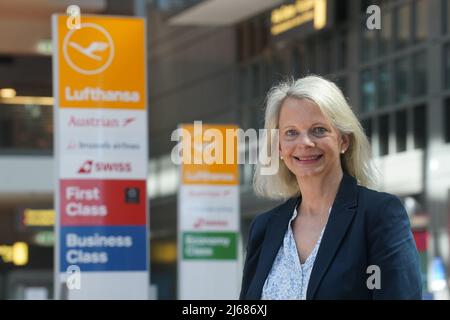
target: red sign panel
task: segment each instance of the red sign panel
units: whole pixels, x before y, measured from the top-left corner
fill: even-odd
[[[426,252],[427,250],[427,244],[428,232],[424,230],[425,231],[414,231],[413,234],[417,249],[420,252]]]
[[[146,180],[100,180],[96,179],[84,180],[78,180],[64,179],[60,181],[60,201],[61,225],[66,226],[121,225],[146,225]]]

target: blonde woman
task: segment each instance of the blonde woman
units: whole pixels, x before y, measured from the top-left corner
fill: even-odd
[[[333,83],[318,76],[308,76],[299,80],[285,82],[271,89],[268,95],[265,117],[265,129],[279,129],[279,150],[269,150],[270,158],[279,157],[280,163],[279,169],[275,175],[261,175],[261,164],[255,170],[254,187],[256,194],[273,199],[288,199],[283,204],[256,217],[250,226],[240,299],[421,299],[421,276],[418,257],[407,214],[398,198],[390,194],[369,189],[373,176],[370,164],[370,146],[361,126],[338,87]]]

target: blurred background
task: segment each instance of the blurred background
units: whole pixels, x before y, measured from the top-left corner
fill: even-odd
[[[314,72],[336,82],[359,117],[371,142],[374,159],[380,173],[380,190],[396,194],[403,202],[407,210],[421,259],[425,299],[448,299],[450,187],[450,0],[326,0],[326,14],[319,25],[307,19],[297,24],[280,24],[289,12],[281,11],[284,5],[303,1],[261,0],[103,0],[76,1],[26,0],[0,0],[0,299],[49,299],[53,297],[53,178],[53,127],[51,13],[64,13],[69,5],[78,4],[82,13],[146,17],[147,21],[149,146],[149,169],[148,182],[151,240],[151,282],[159,299],[175,299],[177,295],[177,209],[178,169],[171,161],[170,154],[175,142],[170,141],[171,132],[180,124],[201,120],[206,123],[232,123],[244,129],[262,127],[265,94],[273,84],[288,77],[300,77]],[[249,224],[255,215],[278,204],[255,197],[251,186],[253,165],[240,165],[241,232],[245,246]],[[369,28],[367,8],[371,5],[380,6],[379,29]]]

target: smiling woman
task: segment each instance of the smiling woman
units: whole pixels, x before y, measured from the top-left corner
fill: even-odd
[[[338,170],[340,165],[339,156],[340,153],[344,154],[349,145],[349,136],[346,134],[341,134],[324,115],[316,104],[307,99],[287,98],[283,104],[279,118],[280,140],[280,153],[284,160],[285,164],[288,168],[296,177],[302,181],[319,174],[330,174]]]
[[[270,90],[268,97],[265,118],[265,130],[279,129],[278,150],[270,149],[269,156],[272,162],[279,156],[281,161],[278,171],[272,175],[263,175],[262,164],[257,164],[254,179],[254,189],[257,194],[274,199],[288,199],[285,203],[255,218],[250,228],[240,299],[421,299],[421,279],[418,256],[406,211],[397,197],[389,194],[368,189],[374,179],[370,163],[370,146],[358,120],[339,89],[334,83],[317,76],[309,76],[298,80],[282,83]]]
[[[330,134],[337,139],[337,135],[341,135],[342,143],[348,144],[339,160],[342,170],[356,179],[359,184],[367,187],[375,185],[375,180],[370,161],[370,145],[358,120],[348,104],[339,88],[333,83],[317,76],[310,76],[294,81],[282,83],[271,89],[268,95],[265,117],[265,130],[280,129],[280,150],[282,158],[286,149],[282,148],[288,141],[287,135],[291,135],[290,141],[298,141],[291,136],[298,133],[297,124],[314,125],[306,137],[314,137],[316,141],[321,138],[317,135],[324,134],[328,139]],[[287,199],[297,195],[300,191],[296,175],[289,168],[289,160],[281,162],[279,172],[275,175],[260,175],[261,165],[257,165],[254,180],[254,188],[256,193],[264,197],[275,199]],[[283,132],[283,126],[291,123],[295,124],[289,132]],[[305,116],[308,117],[309,123],[295,122],[294,118],[298,120]],[[269,156],[279,156],[275,150]],[[304,139],[304,131],[299,137]],[[328,135],[327,130],[332,130]],[[314,120],[319,123],[310,122]]]

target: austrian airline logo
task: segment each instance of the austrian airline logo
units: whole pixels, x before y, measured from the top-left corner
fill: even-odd
[[[100,162],[102,161],[95,162],[92,160],[86,160],[81,166],[78,171],[79,174],[106,173],[104,172],[131,172],[132,167],[130,162]]]
[[[125,127],[134,122],[135,120],[136,122],[136,118],[135,117],[131,117],[126,119],[123,121],[123,127]]]
[[[92,75],[100,73],[109,67],[114,57],[114,44],[111,36],[105,28],[95,23],[82,23],[80,29],[73,29],[68,32],[64,39],[63,46],[63,52],[65,60],[70,67],[81,74]]]
[[[133,123],[135,123],[137,119],[136,117],[128,117],[124,119],[116,118],[91,117],[81,117],[71,116],[68,121],[68,127],[78,127],[101,128],[113,128],[126,127]]]

